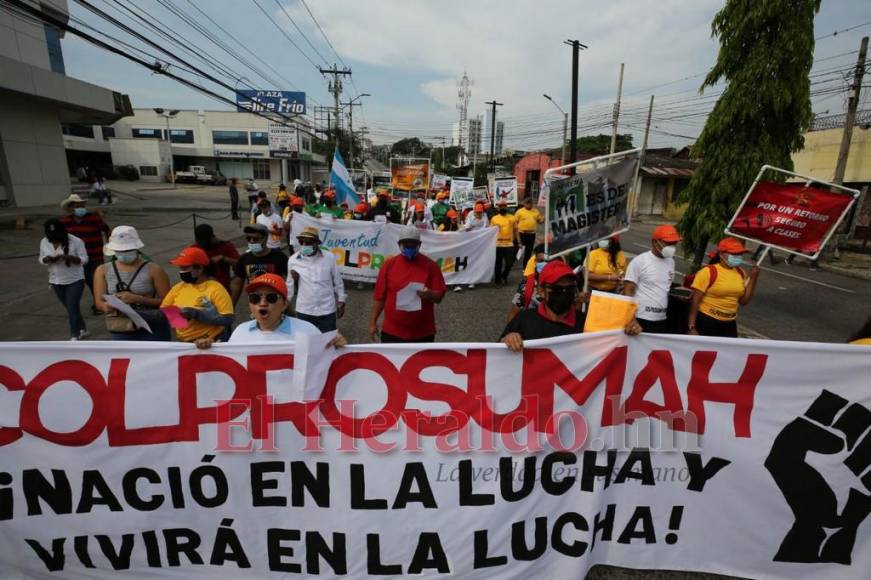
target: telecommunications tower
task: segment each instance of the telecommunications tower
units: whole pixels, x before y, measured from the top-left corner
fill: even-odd
[[[456,107],[460,113],[458,137],[458,144],[462,151],[464,141],[463,139],[464,133],[468,133],[468,123],[467,119],[469,102],[471,97],[471,87],[473,83],[464,70],[463,78],[457,83],[458,87],[458,103]]]

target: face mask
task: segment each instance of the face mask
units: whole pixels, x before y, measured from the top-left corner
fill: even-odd
[[[543,262],[540,262],[536,263],[536,273],[540,273],[546,265],[546,263],[542,261]]]
[[[729,266],[734,268],[743,265],[743,256],[739,255],[726,255],[726,262]]]
[[[248,243],[248,251],[252,253],[258,253],[262,251],[263,247],[262,243]]]
[[[300,249],[300,253],[305,256],[311,256],[315,254],[317,247],[315,246],[303,245]]]
[[[600,240],[598,243],[598,247],[602,249],[608,249],[610,244],[609,240]]]
[[[73,213],[76,217],[84,217],[87,213],[87,209],[82,207],[76,207],[78,208],[74,208]]]
[[[417,247],[409,246],[404,246],[401,251],[403,256],[409,261],[414,259],[417,255],[419,250]]]
[[[179,277],[181,281],[185,283],[192,284],[196,281],[197,277],[194,273],[189,271],[190,272],[179,272]]]
[[[576,292],[564,292],[554,293],[552,289],[547,299],[547,307],[556,314],[561,315],[566,313],[575,301],[576,297]]]
[[[663,258],[672,258],[675,256],[677,247],[674,245],[667,245],[663,246],[660,252]]]
[[[115,255],[118,260],[123,263],[127,264],[135,262],[138,258],[138,252],[134,250],[135,251],[121,252],[116,252]]]
[[[503,208],[500,208],[499,210],[499,214],[504,215],[507,213],[507,209]]]
[[[355,213],[354,212],[353,217],[355,220],[359,220],[363,217],[361,213]]]

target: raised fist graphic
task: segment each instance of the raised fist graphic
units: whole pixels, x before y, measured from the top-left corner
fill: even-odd
[[[853,403],[824,389],[803,415],[788,423],[775,439],[765,464],[795,516],[795,522],[784,538],[773,561],[787,562],[850,564],[858,528],[871,510],[871,432],[871,411],[860,404]],[[836,495],[830,484],[831,474],[819,471],[807,463],[808,452],[827,455],[845,453],[846,459],[842,462],[856,477],[855,487],[850,485],[845,506],[839,514]]]

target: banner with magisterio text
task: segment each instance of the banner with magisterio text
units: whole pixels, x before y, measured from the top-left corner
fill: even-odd
[[[330,251],[336,255],[342,279],[364,282],[375,282],[381,266],[386,259],[399,253],[398,242],[401,226],[395,224],[353,220],[316,218],[303,214],[293,214],[291,237],[294,241],[304,227],[311,226],[319,229],[322,249]],[[421,231],[421,252],[435,261],[441,269],[447,285],[481,283],[487,283],[492,279],[495,265],[495,251],[496,231],[494,227],[476,231],[440,232],[425,230]]]
[[[496,344],[364,345],[326,352],[322,343],[221,344],[206,352],[179,343],[5,343],[0,346],[0,576],[5,579],[166,577],[171,578],[367,577],[402,574],[460,578],[582,578],[593,564],[700,571],[752,578],[853,579],[866,577],[871,565],[871,528],[868,524],[871,405],[871,347],[655,335],[633,338],[611,332],[529,342],[521,355]]]

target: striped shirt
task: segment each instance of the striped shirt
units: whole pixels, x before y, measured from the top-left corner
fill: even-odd
[[[68,215],[60,218],[60,221],[66,228],[67,233],[76,236],[84,242],[89,257],[89,261],[93,264],[100,264],[104,262],[103,253],[103,246],[104,240],[102,234],[104,233],[108,236],[110,233],[110,227],[105,223],[101,217],[93,213],[87,213],[85,216],[77,220],[73,215]]]

